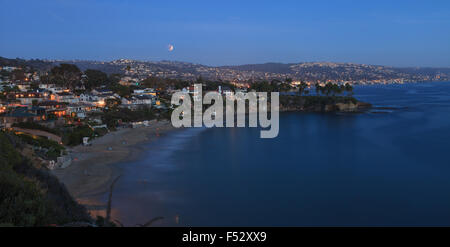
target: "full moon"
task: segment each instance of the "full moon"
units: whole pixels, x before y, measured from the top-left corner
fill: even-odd
[[[168,46],[168,50],[169,52],[173,51],[174,47],[172,44],[169,44]]]

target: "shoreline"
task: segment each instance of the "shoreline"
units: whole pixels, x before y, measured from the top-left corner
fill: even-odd
[[[72,158],[72,164],[66,168],[59,168],[52,171],[59,181],[65,185],[71,195],[78,201],[82,200],[86,198],[100,195],[108,191],[110,185],[114,179],[122,173],[121,168],[117,166],[119,163],[136,160],[140,157],[145,150],[140,145],[151,142],[164,135],[177,129],[167,120],[153,122],[149,127],[126,128],[111,132],[101,137],[94,139],[91,146],[83,146],[81,145],[68,149]]]
[[[91,141],[91,146],[85,146],[81,145],[67,149],[72,159],[72,164],[65,168],[58,168],[52,171],[52,172],[67,189],[74,199],[89,209],[92,205],[96,209],[102,203],[92,200],[108,192],[111,184],[115,178],[122,175],[123,169],[119,164],[138,160],[146,150],[142,145],[150,143],[156,140],[163,135],[181,128],[174,128],[169,120],[162,120],[160,121],[151,121],[149,126],[142,126],[135,128],[122,128],[108,133]],[[294,107],[285,107],[281,106],[279,112],[316,112]],[[359,109],[359,104],[355,104],[355,108]],[[320,112],[330,112],[321,110]]]
[[[110,132],[103,136],[92,140],[90,146],[85,146],[81,145],[67,149],[70,154],[72,160],[72,164],[65,168],[58,168],[52,171],[52,172],[66,187],[72,196],[76,199],[95,196],[107,192],[112,181],[122,173],[121,168],[117,166],[118,164],[135,160],[139,158],[145,150],[141,147],[143,143],[148,143],[169,132],[178,129],[172,126],[170,120],[164,120],[160,121],[151,121],[150,126],[142,126],[135,128],[123,128]],[[325,105],[319,104],[320,108],[315,107],[305,109],[303,105],[299,105],[293,102],[289,102],[289,105],[284,105],[280,104],[279,112],[325,112],[338,111],[349,112],[369,108],[370,104],[359,102],[355,104],[349,103],[337,103],[330,105]]]

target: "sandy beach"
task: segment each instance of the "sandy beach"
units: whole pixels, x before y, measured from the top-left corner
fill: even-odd
[[[68,167],[63,169],[61,168],[55,169],[53,172],[75,198],[82,201],[82,198],[94,196],[108,191],[110,185],[114,179],[121,174],[121,170],[115,164],[126,161],[136,159],[141,155],[144,150],[140,148],[140,144],[158,139],[162,135],[170,131],[175,129],[169,121],[152,122],[148,127],[128,128],[120,129],[116,131],[110,132],[104,136],[93,140],[91,146],[78,146],[67,150],[71,153],[73,163]]]

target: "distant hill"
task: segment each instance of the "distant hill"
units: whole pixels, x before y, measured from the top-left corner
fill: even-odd
[[[48,71],[54,66],[64,63],[76,64],[81,70],[94,69],[110,74],[114,73],[125,74],[135,77],[142,78],[153,76],[194,80],[201,76],[206,79],[217,80],[266,80],[292,78],[297,80],[312,81],[322,81],[326,80],[339,81],[370,82],[375,83],[389,81],[426,81],[441,80],[450,81],[450,68],[419,68],[421,67],[402,68],[378,65],[372,65],[348,63],[316,62],[294,63],[275,63],[253,64],[230,66],[223,66],[215,67],[185,62],[171,61],[143,61],[124,59],[109,61],[59,60],[42,60],[36,59],[26,60],[17,58],[11,59],[0,57],[0,66],[27,66],[42,71]]]
[[[348,63],[314,62],[307,62],[305,63],[287,63],[289,64],[277,63],[251,64],[232,66],[224,66],[220,67],[243,72],[244,71],[250,71],[266,73],[274,73],[283,74],[295,78],[299,78],[303,80],[338,80],[347,81],[370,80],[368,81],[376,80],[393,79],[402,78],[406,80],[416,81],[425,80],[450,80],[450,68],[427,68],[415,67],[405,68],[377,65],[371,65]]]
[[[24,67],[28,67],[33,68],[39,70],[43,70],[43,71],[51,69],[54,65],[53,63],[47,62],[43,60],[35,59],[26,60],[18,58],[14,59],[4,58],[5,57],[0,57],[0,66]]]
[[[241,71],[256,71],[270,73],[296,73],[317,71],[318,72],[328,70],[344,71],[354,69],[359,69],[367,71],[370,70],[376,70],[403,73],[414,74],[418,75],[423,74],[433,75],[437,73],[443,73],[447,74],[450,73],[450,68],[442,68],[420,67],[396,67],[377,65],[371,65],[347,63],[316,62],[307,62],[303,63],[273,63],[255,64],[251,64],[228,66],[220,66],[223,68],[231,69]]]
[[[223,66],[220,68],[225,68],[234,70],[243,71],[256,71],[260,72],[277,73],[291,73],[292,71],[290,66],[294,64],[273,63],[265,63],[263,64],[249,64],[245,65],[229,66]]]
[[[47,60],[33,59],[27,60],[18,58],[14,59],[5,58],[0,56],[0,66],[26,67],[32,68],[36,70],[43,71],[49,71],[53,67],[63,63],[76,64],[81,70],[92,69],[97,69],[109,74],[114,73],[123,73],[122,68],[119,66],[112,65],[110,62],[84,61],[72,60]]]

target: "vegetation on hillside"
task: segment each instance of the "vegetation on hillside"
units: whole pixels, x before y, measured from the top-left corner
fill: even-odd
[[[78,126],[68,129],[64,134],[62,138],[62,143],[63,141],[64,145],[71,146],[76,146],[82,144],[83,140],[83,137],[87,137],[92,138],[94,137],[94,130],[92,129],[88,126],[84,125],[85,126]]]
[[[56,128],[49,128],[45,126],[39,124],[35,122],[18,122],[20,123],[15,123],[11,126],[25,129],[30,129],[39,130],[54,134],[58,136],[60,136],[63,134]]]
[[[20,149],[20,140],[4,132],[0,132],[0,174],[0,226],[41,226],[62,225],[70,222],[79,221],[92,221],[84,207],[75,202],[63,185],[58,182],[57,178],[46,170],[33,167],[29,160],[23,157],[16,149]]]
[[[33,136],[31,136],[27,134],[17,134],[16,136],[20,138],[21,141],[27,144],[37,148],[39,149],[35,150],[39,156],[44,159],[49,160],[55,160],[65,151],[65,147],[54,141],[50,140],[45,137]]]

